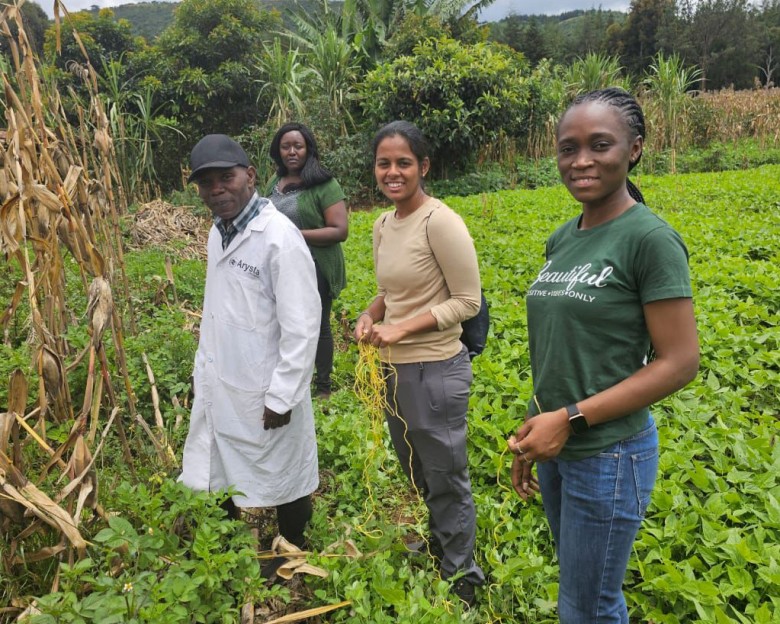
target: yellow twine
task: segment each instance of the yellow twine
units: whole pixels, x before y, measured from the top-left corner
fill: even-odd
[[[413,474],[412,467],[413,449],[408,437],[408,425],[395,408],[397,403],[394,395],[388,400],[385,375],[396,373],[395,367],[389,362],[380,362],[379,349],[368,343],[362,342],[358,343],[359,358],[355,370],[354,392],[365,408],[370,421],[369,438],[372,443],[363,470],[363,477],[368,493],[364,506],[364,513],[366,518],[373,516],[377,507],[371,483],[370,472],[373,466],[377,471],[383,468],[385,456],[383,440],[385,415],[390,414],[399,418],[404,425],[404,438],[409,450],[409,473]],[[365,535],[382,536],[381,530],[369,531],[362,522],[356,528]],[[419,524],[424,513],[419,505],[413,515],[415,521]],[[415,483],[411,481],[413,489],[419,500],[421,495]]]

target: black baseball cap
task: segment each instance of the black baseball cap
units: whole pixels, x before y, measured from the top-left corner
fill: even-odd
[[[200,140],[191,151],[190,160],[191,173],[188,178],[188,182],[194,181],[199,172],[211,168],[230,168],[237,166],[248,168],[250,164],[247,154],[239,144],[225,134],[210,134]]]

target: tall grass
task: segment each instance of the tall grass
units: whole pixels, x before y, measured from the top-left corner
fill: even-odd
[[[275,126],[279,126],[295,117],[299,117],[303,115],[305,108],[302,98],[304,80],[310,75],[312,70],[302,64],[299,50],[295,48],[284,50],[280,40],[277,36],[271,45],[264,44],[264,52],[256,61],[255,65],[261,76],[258,98],[267,95],[271,100],[269,119],[273,120]]]
[[[654,146],[659,149],[669,149],[671,154],[671,172],[676,173],[676,152],[681,138],[685,133],[687,112],[692,105],[687,93],[701,73],[698,69],[685,67],[680,56],[676,54],[667,57],[660,51],[651,66],[648,77],[644,81],[647,89],[648,101],[645,112],[654,132]]]
[[[618,57],[591,52],[584,57],[578,57],[565,71],[563,79],[567,96],[570,100],[583,93],[608,87],[620,87],[627,90],[631,90],[631,82],[629,77],[625,76]]]

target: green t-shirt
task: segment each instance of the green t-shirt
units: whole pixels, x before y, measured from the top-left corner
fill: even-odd
[[[542,411],[552,411],[584,399],[617,384],[645,365],[650,343],[642,306],[652,301],[692,296],[688,266],[688,252],[679,234],[643,204],[636,204],[619,217],[591,229],[578,230],[579,217],[570,220],[553,233],[547,242],[545,263],[527,292],[528,331],[535,399],[529,402],[529,415],[538,414],[537,401]],[[647,424],[649,409],[645,408],[612,421],[594,426],[584,434],[570,437],[560,455],[563,460],[580,459],[594,455],[643,429]]]
[[[297,196],[297,212],[299,229],[317,229],[325,226],[324,213],[325,209],[346,198],[345,194],[337,181],[333,178],[325,183],[300,191]],[[327,246],[308,246],[315,262],[329,285],[331,295],[335,300],[346,285],[346,276],[344,256],[341,244],[337,243]],[[270,197],[279,179],[278,175],[269,181],[265,189],[265,196]]]

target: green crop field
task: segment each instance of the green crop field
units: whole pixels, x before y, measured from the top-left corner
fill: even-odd
[[[780,236],[780,167],[769,166],[748,171],[646,178],[639,181],[650,206],[682,233],[689,250],[702,356],[700,374],[691,385],[654,408],[662,445],[659,477],[646,523],[638,538],[625,585],[632,621],[666,623],[719,622],[780,622]],[[492,327],[488,348],[475,360],[470,417],[470,465],[478,511],[477,557],[490,577],[473,622],[554,622],[557,572],[551,541],[539,500],[524,505],[510,489],[505,439],[521,419],[531,391],[523,294],[543,261],[544,241],[554,228],[579,209],[562,186],[554,189],[507,192],[447,200],[465,219],[476,242],[485,290],[491,305]],[[387,443],[377,452],[375,430],[349,389],[337,394],[318,420],[321,460],[328,488],[319,502],[315,539],[324,544],[348,534],[366,555],[363,560],[321,560],[334,574],[318,593],[323,600],[353,599],[352,622],[453,622],[461,619],[445,602],[446,588],[437,586],[433,564],[421,568],[404,560],[401,535],[425,528],[423,506],[408,506],[408,488]],[[352,319],[372,297],[371,225],[377,213],[353,213],[347,251],[350,285],[339,304]],[[338,370],[347,386],[357,357],[353,346],[339,357]]]
[[[651,207],[681,232],[688,246],[702,354],[700,375],[691,385],[653,408],[662,441],[660,472],[647,518],[635,546],[625,584],[632,623],[780,623],[780,276],[780,165],[744,171],[642,178],[638,181]],[[254,600],[294,611],[351,601],[313,622],[446,624],[452,622],[542,624],[556,622],[557,563],[539,499],[524,504],[510,489],[506,439],[521,420],[531,392],[524,295],[542,261],[545,237],[579,209],[562,187],[529,191],[508,191],[447,200],[466,220],[477,246],[493,326],[486,351],[475,360],[469,420],[470,467],[478,513],[477,559],[489,577],[475,609],[464,615],[429,559],[409,559],[402,542],[425,529],[425,510],[409,489],[380,422],[358,401],[352,389],[358,353],[343,322],[335,324],[339,337],[335,376],[339,388],[327,403],[316,404],[322,482],[309,535],[314,551],[309,562],[330,572],[326,579],[310,577],[290,588],[251,588]],[[136,461],[136,482],[123,463],[120,446],[112,434],[97,462],[103,508],[113,513],[110,529],[92,519],[83,523],[89,558],[62,569],[57,593],[44,597],[36,622],[236,622],[244,585],[239,581],[252,573],[253,547],[243,527],[229,529],[213,506],[174,487],[175,471],[162,468],[151,450],[147,461]],[[127,253],[127,270],[139,321],[138,333],[124,341],[139,412],[151,419],[152,402],[141,354],[147,354],[157,380],[163,416],[178,457],[186,428],[186,408],[171,405],[172,396],[186,396],[195,344],[193,310],[200,305],[205,268],[201,260],[177,260],[173,266],[179,302],[163,289],[165,252],[157,248]],[[336,314],[352,320],[374,295],[370,227],[379,212],[354,212],[346,245],[349,285],[336,305]],[[1,602],[19,604],[19,598],[50,592],[57,560],[8,567],[3,572]],[[11,345],[3,345],[1,375],[26,364],[23,324],[11,326]],[[194,537],[191,547],[173,527],[181,516],[197,518],[186,526]],[[70,422],[48,428],[49,440],[65,440]],[[86,330],[74,327],[67,339],[77,347],[88,342]],[[132,426],[129,432],[134,450],[144,434]],[[272,620],[271,610],[262,611],[256,622]],[[48,544],[39,536],[28,552]],[[10,270],[1,287],[11,293]],[[85,310],[84,301],[73,301],[72,310]]]

